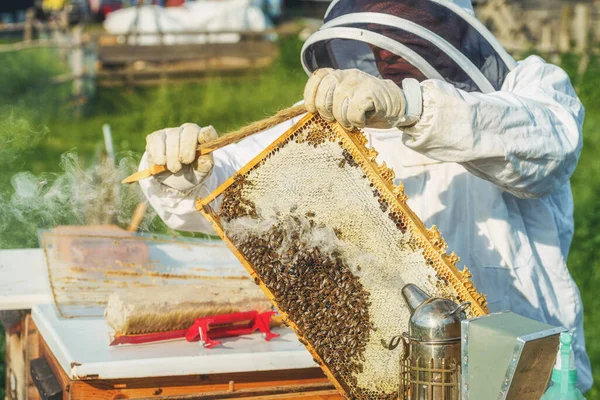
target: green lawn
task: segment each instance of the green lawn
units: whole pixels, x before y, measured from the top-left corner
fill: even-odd
[[[90,195],[82,195],[81,186],[93,184],[103,172],[89,167],[100,159],[103,146],[101,126],[105,123],[111,124],[116,151],[141,153],[146,134],[166,126],[177,126],[187,121],[214,125],[218,131],[225,132],[248,122],[271,114],[300,100],[306,77],[299,64],[300,42],[291,39],[282,44],[282,55],[268,74],[240,80],[213,80],[200,84],[180,84],[148,89],[100,89],[94,99],[77,117],[70,100],[70,88],[66,85],[49,85],[49,77],[60,73],[63,67],[51,51],[31,51],[0,54],[0,144],[0,248],[37,246],[36,229],[52,226],[57,223],[72,223],[85,221],[90,211]],[[593,365],[600,366],[600,342],[594,340],[596,332],[600,334],[600,296],[596,295],[600,282],[600,261],[596,259],[596,250],[600,245],[600,235],[596,229],[600,224],[600,209],[595,205],[600,194],[600,161],[597,156],[600,145],[600,137],[595,136],[600,129],[600,62],[598,58],[592,60],[585,77],[576,76],[578,57],[564,56],[561,63],[572,76],[587,110],[586,124],[584,128],[585,144],[579,166],[572,181],[575,204],[576,231],[568,265],[581,290],[584,299],[587,346]],[[124,211],[117,216],[130,215],[136,196],[126,191],[119,194]],[[135,161],[129,153],[120,155],[127,162],[121,169],[131,169]],[[600,384],[587,394],[588,399],[600,399]],[[20,171],[31,171],[32,175],[19,175],[19,179],[11,178]],[[18,186],[21,197],[15,198],[12,183]],[[24,198],[28,199],[28,206],[16,206]],[[63,187],[68,196],[51,190]],[[66,152],[71,155],[60,164],[61,155]],[[165,229],[156,220],[153,229]],[[600,370],[595,369],[596,380],[600,383]],[[70,175],[56,175],[66,168]],[[111,182],[117,182],[116,176],[110,175]],[[5,345],[0,338],[0,351]],[[0,375],[4,368],[0,362]]]
[[[598,203],[600,196],[600,160],[597,155],[600,148],[600,115],[600,58],[594,58],[591,63],[584,77],[574,78],[580,97],[586,108],[586,119],[584,125],[584,145],[581,157],[575,173],[571,181],[575,205],[575,232],[568,262],[569,268],[580,289],[584,306],[584,319],[587,350],[592,362],[595,384],[593,388],[585,397],[589,400],[600,399],[600,334],[600,297],[598,293],[600,286],[600,262],[598,258],[600,241],[600,210]],[[577,57],[563,57],[563,65],[573,78],[577,72]]]

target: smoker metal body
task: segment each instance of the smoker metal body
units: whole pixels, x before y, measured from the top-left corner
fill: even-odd
[[[409,331],[404,333],[401,338],[404,348],[400,363],[400,382],[399,395],[400,399],[421,400],[460,400],[461,334],[461,321],[466,318],[464,311],[471,304],[465,303],[458,305],[450,300],[439,298],[432,298],[416,286],[409,284],[403,288],[402,294],[413,312],[409,324]],[[395,342],[390,343],[390,347],[395,347],[401,340],[397,338]]]
[[[407,338],[408,347],[406,357],[402,357],[400,368],[401,373],[400,384],[400,398],[414,400],[460,400],[460,341],[432,342],[417,343]],[[441,355],[437,358],[430,357],[431,354]],[[423,352],[428,355],[421,356]]]

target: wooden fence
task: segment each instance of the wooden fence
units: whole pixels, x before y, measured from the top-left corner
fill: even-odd
[[[575,52],[581,54],[586,54],[597,51],[597,45],[600,41],[600,1],[589,1],[581,2],[550,0],[489,0],[475,9],[478,17],[494,34],[509,52],[518,53],[524,53],[532,50],[543,53],[556,53]]]

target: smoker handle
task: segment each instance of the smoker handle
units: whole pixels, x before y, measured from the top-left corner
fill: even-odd
[[[409,333],[405,332],[401,335],[399,335],[392,338],[387,346],[385,346],[385,343],[382,339],[382,341],[384,345],[388,350],[395,350],[402,341],[403,347],[403,352],[406,357],[408,346],[408,334]]]
[[[41,357],[30,361],[30,375],[35,385],[42,400],[61,400],[63,396],[63,392],[61,386],[45,358]]]
[[[452,315],[460,311],[461,312],[465,311],[471,304],[470,302],[465,302],[459,305],[459,306],[447,315]]]
[[[402,340],[402,335],[399,335],[392,338],[387,346],[388,351],[389,350],[395,350]]]

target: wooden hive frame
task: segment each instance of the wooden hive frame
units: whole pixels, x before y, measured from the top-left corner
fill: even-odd
[[[246,174],[258,165],[275,150],[286,143],[300,128],[315,120],[328,124],[335,133],[335,140],[339,142],[340,146],[348,151],[381,196],[389,204],[390,209],[406,216],[406,230],[412,234],[418,247],[423,248],[423,254],[429,265],[434,269],[438,276],[446,280],[456,291],[461,302],[471,302],[471,316],[481,316],[489,313],[485,296],[479,293],[471,281],[472,275],[466,266],[461,272],[457,267],[458,257],[454,252],[446,254],[447,246],[436,227],[426,228],[420,219],[407,205],[403,185],[394,186],[394,172],[384,164],[379,165],[376,161],[377,150],[366,147],[367,140],[363,133],[358,131],[350,132],[337,123],[325,123],[317,116],[309,113],[282,135],[251,161],[221,185],[207,197],[198,199],[196,207],[212,224],[217,233],[226,243],[281,314],[286,323],[302,338],[299,327],[277,303],[274,295],[254,269],[251,262],[240,252],[225,232],[219,217],[210,207],[210,203],[216,199],[235,183],[236,179]],[[348,397],[348,390],[336,377],[311,344],[300,341],[305,345],[319,365],[341,393]]]

